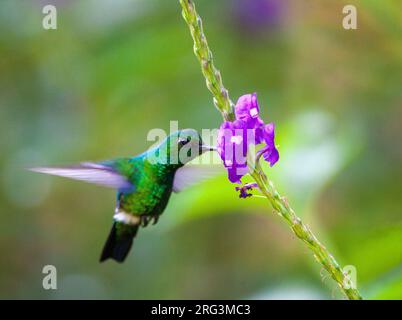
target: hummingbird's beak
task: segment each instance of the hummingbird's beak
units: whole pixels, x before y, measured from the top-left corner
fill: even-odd
[[[216,147],[207,145],[202,145],[201,148],[202,153],[209,151],[216,151],[217,149]]]

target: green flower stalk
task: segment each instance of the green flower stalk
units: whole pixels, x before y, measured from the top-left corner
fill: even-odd
[[[255,160],[249,162],[250,173],[262,193],[267,199],[276,212],[283,218],[290,227],[293,233],[306,244],[308,248],[312,251],[315,258],[325,269],[337,283],[345,295],[352,300],[363,299],[349,277],[341,268],[335,259],[324,245],[320,242],[307,225],[305,225],[290,206],[286,198],[280,195],[263,171],[259,163],[262,153],[260,153]],[[194,52],[201,65],[202,72],[206,80],[206,84],[213,97],[215,106],[221,113],[225,121],[233,121],[235,118],[233,102],[229,98],[228,90],[223,85],[221,74],[214,65],[212,53],[208,45],[206,37],[203,30],[202,21],[195,8],[194,3],[190,0],[179,0],[182,8],[182,15],[190,30],[194,44]]]
[[[217,70],[213,63],[213,55],[208,45],[207,40],[203,31],[202,20],[195,10],[194,5],[191,1],[184,1],[180,0],[183,9],[182,14],[190,29],[191,34],[194,41],[194,52],[201,65],[201,69],[206,81],[207,88],[209,89],[213,96],[213,100],[216,107],[222,114],[225,120],[230,121],[234,120],[233,103],[229,97],[228,91],[223,84],[221,75],[219,70]]]

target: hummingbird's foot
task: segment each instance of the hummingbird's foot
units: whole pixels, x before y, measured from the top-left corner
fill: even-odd
[[[141,225],[142,227],[146,227],[148,225],[152,218],[151,216],[143,215],[141,217]]]
[[[153,218],[153,225],[154,225],[158,222],[159,218],[159,215],[155,215]]]
[[[147,227],[151,221],[153,221],[153,225],[157,223],[159,218],[159,215],[152,216],[146,215],[142,215],[140,219],[141,219],[140,223],[142,227]]]

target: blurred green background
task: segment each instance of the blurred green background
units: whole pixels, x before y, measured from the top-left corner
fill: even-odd
[[[221,124],[220,115],[214,108],[194,56],[189,32],[180,14],[178,1],[146,0],[1,0],[0,8],[0,298],[25,298],[48,299],[73,298],[203,299],[276,298],[336,299],[342,296],[333,281],[320,268],[308,250],[289,230],[262,198],[240,200],[225,175],[173,196],[158,225],[142,230],[127,261],[122,266],[112,262],[98,263],[99,255],[109,230],[115,202],[114,191],[86,184],[24,171],[27,166],[71,163],[135,155],[151,145],[145,138],[151,128],[169,129],[169,120],[178,120],[180,127],[215,128]],[[402,199],[401,195],[402,45],[402,3],[398,0],[327,1],[311,0],[197,0],[197,4],[218,66],[233,100],[245,93],[257,91],[264,120],[276,122],[281,161],[266,171],[296,210],[342,264],[356,266],[358,287],[366,298],[402,298]],[[45,4],[56,4],[58,11],[58,30],[45,31],[42,27],[42,9]],[[58,290],[42,289],[42,267],[49,264],[56,266],[58,273]],[[344,4],[355,4],[358,11],[358,29],[346,31],[342,26]]]

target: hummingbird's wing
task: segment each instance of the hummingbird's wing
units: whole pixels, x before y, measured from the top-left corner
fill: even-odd
[[[177,193],[191,186],[224,173],[223,167],[220,165],[193,165],[189,164],[178,169],[175,174],[173,185],[173,191]]]
[[[42,167],[30,168],[29,170],[36,172],[59,176],[68,178],[76,180],[84,181],[90,183],[112,188],[120,190],[133,188],[132,183],[125,177],[114,170],[112,166],[108,166],[96,163],[86,162],[78,165],[66,167]]]

